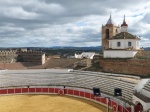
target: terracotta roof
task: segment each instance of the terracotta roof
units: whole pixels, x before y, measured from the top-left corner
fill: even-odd
[[[140,38],[138,38],[138,37],[131,34],[127,32],[122,32],[117,34],[111,38],[110,37],[110,41],[112,39],[136,39],[140,40]]]

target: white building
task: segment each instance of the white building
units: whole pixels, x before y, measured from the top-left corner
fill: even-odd
[[[103,41],[101,42],[108,41],[108,46],[110,47],[106,48],[103,47],[103,54],[104,58],[133,58],[140,49],[140,39],[138,37],[127,32],[127,30],[128,24],[127,26],[125,19],[125,15],[124,18],[123,22],[121,26],[121,32],[119,33],[117,28],[116,30],[117,32],[115,33],[108,30],[108,32],[104,32],[104,31],[101,33],[108,33],[104,35],[108,35],[109,38],[102,37],[103,39]],[[111,28],[113,25],[113,23],[109,22],[109,25],[107,21],[107,23],[106,26],[102,26],[104,27]],[[109,34],[113,34],[112,38],[111,36],[110,38]],[[109,17],[109,20],[107,20],[110,21],[111,17],[110,19]],[[101,45],[105,45],[104,43]]]
[[[95,52],[84,52],[80,53],[75,53],[75,58],[76,58],[83,59],[81,58],[93,59],[93,58],[95,54]]]

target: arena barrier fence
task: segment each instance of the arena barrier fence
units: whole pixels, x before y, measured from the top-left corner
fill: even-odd
[[[32,87],[26,86],[28,87],[21,87],[5,88],[1,88],[0,91],[0,95],[4,95],[19,94],[52,94],[67,95],[76,97],[85,98],[85,99],[93,101],[101,104],[107,106],[108,102],[107,104],[107,98],[103,97],[94,97],[93,92],[92,94],[92,90],[87,90],[87,89],[70,87],[70,88],[59,87],[55,86],[57,87],[41,87],[43,86],[37,87]],[[126,108],[125,109],[122,105],[118,104],[112,100],[111,99],[109,104],[110,108],[114,111],[112,112],[131,112],[131,108],[130,107]]]

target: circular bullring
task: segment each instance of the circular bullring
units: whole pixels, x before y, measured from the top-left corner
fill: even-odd
[[[98,105],[100,104],[94,103],[92,102],[87,100],[76,98],[64,96],[52,95],[10,95],[8,96],[0,96],[0,111],[3,112],[102,112],[106,111],[105,107]],[[101,111],[102,110],[104,111]]]
[[[105,97],[110,97],[111,99],[109,103],[109,106],[115,111],[117,107],[118,109],[119,110],[130,110],[130,108],[128,105],[130,105],[131,99],[130,99],[133,88],[136,84],[137,82],[133,81],[129,81],[122,78],[120,77],[125,77],[125,76],[108,74],[92,72],[85,72],[77,71],[69,72],[66,70],[53,69],[49,70],[9,70],[1,71],[0,74],[0,88],[1,86],[0,93],[1,95],[20,94],[58,94],[62,96],[71,96],[89,100],[98,103],[102,105],[107,106],[107,98]],[[123,95],[127,99],[122,99],[124,98],[123,96],[121,100],[119,99],[116,101],[113,96],[113,90],[115,86],[122,87],[123,91],[125,91]],[[92,89],[93,87],[97,87],[101,88],[102,92],[103,92],[101,97],[94,97]],[[128,108],[123,108],[122,104],[119,103],[123,101],[124,100],[128,102],[129,103],[127,103]]]

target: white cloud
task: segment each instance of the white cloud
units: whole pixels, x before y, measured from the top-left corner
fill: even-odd
[[[4,13],[4,16],[6,16],[10,18],[21,19],[33,19],[37,17],[38,17],[36,13],[30,12],[28,12],[24,10],[20,7],[12,7],[5,9],[3,13]]]
[[[62,14],[65,10],[65,8],[59,4],[54,3],[48,4],[47,4],[43,2],[42,2],[38,4],[36,4],[36,6],[31,10],[37,12],[50,14],[53,15],[57,15]]]
[[[150,5],[150,1],[144,0],[128,0],[124,1],[116,0],[109,0],[105,1],[95,0],[94,1],[88,0],[27,0],[23,1],[19,0],[0,0],[0,37],[1,47],[20,47],[22,46],[27,47],[32,46],[36,47],[63,46],[101,46],[101,28],[102,24],[105,25],[109,17],[109,15],[111,12],[113,20],[116,25],[121,25],[123,20],[123,16],[126,15],[126,19],[128,26],[128,31],[133,34],[142,37],[141,46],[150,46],[150,18],[149,14],[150,10],[149,5]]]

